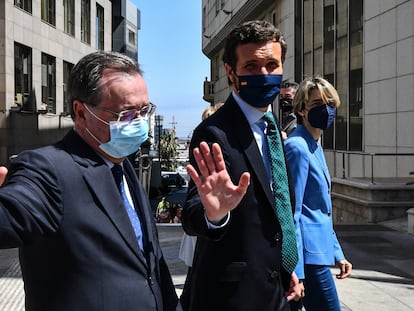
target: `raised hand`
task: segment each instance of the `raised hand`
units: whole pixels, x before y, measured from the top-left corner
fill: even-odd
[[[2,185],[5,179],[8,172],[7,168],[3,166],[0,166],[0,186]]]
[[[217,223],[225,217],[229,211],[233,210],[241,201],[246,192],[250,182],[250,173],[244,172],[241,176],[238,185],[234,185],[230,178],[226,169],[220,146],[216,143],[212,144],[211,150],[207,142],[201,142],[198,148],[194,148],[193,153],[200,172],[200,176],[192,165],[187,165],[187,171],[194,182],[196,186],[207,216],[208,220],[213,223]]]

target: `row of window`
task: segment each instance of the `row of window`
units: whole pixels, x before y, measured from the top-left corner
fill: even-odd
[[[341,105],[338,110],[334,126],[324,132],[323,139],[324,149],[362,151],[363,123],[363,44],[363,0],[350,0],[346,1],[336,0],[295,0],[295,7],[295,60],[295,79],[300,82],[302,78],[316,74],[322,75],[336,87],[341,99]]]
[[[83,43],[90,44],[91,42],[91,0],[81,0],[81,5],[80,26],[81,31],[80,38]],[[75,36],[75,0],[63,0],[64,15],[64,32],[72,36]],[[56,27],[56,0],[41,0],[41,19],[51,25]],[[97,49],[104,49],[104,11],[103,7],[96,3],[96,45]],[[14,0],[15,7],[16,6],[31,14],[32,12],[32,0]]]
[[[37,110],[36,95],[32,84],[33,78],[32,67],[32,49],[19,43],[15,43],[14,48],[15,56],[14,60],[15,92],[15,104],[23,111],[35,112]],[[43,52],[41,58],[41,98],[42,102],[39,106],[41,111],[52,113],[56,113],[56,58]],[[70,72],[74,65],[63,60],[63,113],[69,113],[69,105],[66,88]]]

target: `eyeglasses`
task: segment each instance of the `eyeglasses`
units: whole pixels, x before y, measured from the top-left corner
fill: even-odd
[[[96,109],[110,113],[117,117],[117,122],[123,122],[127,121],[128,122],[140,117],[145,118],[150,116],[155,112],[156,106],[156,105],[150,103],[139,109],[136,109],[124,110],[120,112],[115,112],[108,109],[97,106],[92,106],[93,109]]]

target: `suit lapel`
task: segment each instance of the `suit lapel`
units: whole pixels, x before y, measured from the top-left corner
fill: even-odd
[[[234,126],[234,135],[236,136],[244,151],[247,159],[252,169],[265,193],[269,202],[273,207],[274,201],[273,196],[270,187],[268,175],[260,152],[255,139],[248,123],[248,122],[243,113],[232,97],[232,102],[235,107],[231,109],[234,112],[231,119],[236,120],[243,120]],[[235,116],[235,114],[240,114],[240,116]]]
[[[84,168],[83,178],[88,185],[90,190],[99,201],[100,205],[133,253],[137,256],[142,263],[146,266],[146,261],[138,245],[135,234],[124,206],[121,196],[120,196],[111,171],[102,158],[96,154],[90,146],[72,129],[62,140],[63,147],[72,157],[74,161]]]
[[[148,200],[146,201],[147,195],[143,188],[140,186],[139,181],[137,177],[133,167],[128,161],[124,161],[125,174],[128,184],[130,188],[130,192],[134,202],[135,209],[137,212],[141,221],[144,242],[144,246],[146,250],[151,250],[151,246],[153,242],[153,234],[151,225],[153,216]]]
[[[314,154],[316,158],[318,166],[320,166],[322,169],[324,176],[329,188],[330,188],[330,177],[328,168],[327,168],[325,159],[323,153],[322,148],[319,146],[318,145]]]
[[[145,264],[146,263],[141,251],[139,248],[134,231],[132,227],[121,197],[118,192],[115,182],[108,166],[104,164],[92,169],[88,169],[84,174],[85,181],[87,182],[92,192],[94,192],[108,216],[134,254]]]

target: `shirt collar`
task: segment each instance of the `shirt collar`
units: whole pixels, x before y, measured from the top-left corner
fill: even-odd
[[[236,102],[239,106],[249,123],[250,127],[251,126],[256,123],[263,117],[264,113],[264,112],[261,111],[250,105],[238,96],[238,94],[234,91],[232,91],[233,98],[234,98]],[[270,106],[272,105],[269,105],[267,111],[271,111]]]

